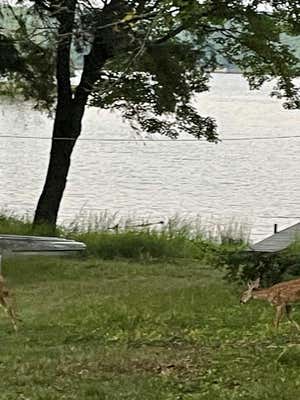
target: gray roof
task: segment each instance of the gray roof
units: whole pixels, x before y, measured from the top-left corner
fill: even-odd
[[[36,255],[34,254],[57,255],[67,254],[84,250],[87,247],[84,243],[73,240],[55,237],[24,236],[18,235],[12,235],[0,234],[0,253],[10,255],[19,254]]]
[[[250,246],[250,251],[261,252],[278,252],[283,250],[287,248],[287,247],[298,239],[300,239],[300,222],[294,225],[276,233],[271,236],[266,238],[259,242],[254,244],[255,245]]]

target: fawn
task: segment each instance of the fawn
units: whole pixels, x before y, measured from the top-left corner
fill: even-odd
[[[10,293],[8,289],[5,284],[5,281],[0,271],[0,306],[2,306],[5,311],[10,318],[12,322],[15,331],[17,332],[17,319],[14,307],[12,305],[12,298]]]
[[[290,303],[300,302],[300,279],[297,279],[279,283],[272,286],[268,288],[263,289],[259,289],[260,281],[259,278],[254,281],[250,281],[248,284],[248,289],[242,293],[240,299],[240,303],[246,303],[252,299],[256,299],[268,301],[271,305],[275,306],[276,310],[276,314],[273,323],[276,329],[277,329],[282,318],[286,313],[288,320],[294,324],[299,331],[300,327],[291,317],[291,313],[292,307]]]

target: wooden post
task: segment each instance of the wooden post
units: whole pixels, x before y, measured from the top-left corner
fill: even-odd
[[[277,228],[277,224],[274,224],[274,233],[275,235],[278,231]]]

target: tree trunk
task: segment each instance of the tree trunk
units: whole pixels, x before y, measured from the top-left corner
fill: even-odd
[[[67,181],[67,177],[70,166],[72,152],[77,139],[81,131],[81,123],[85,106],[78,108],[72,102],[70,106],[58,105],[53,131],[53,138],[48,169],[44,187],[38,202],[34,217],[33,226],[45,224],[55,229],[59,208]]]
[[[67,181],[67,176],[69,171],[72,152],[75,144],[81,132],[81,123],[87,101],[95,83],[100,77],[101,69],[109,58],[113,56],[112,36],[115,34],[110,26],[105,30],[97,30],[89,54],[84,56],[84,65],[80,82],[73,95],[70,78],[70,53],[77,0],[63,0],[61,9],[57,10],[56,17],[59,22],[57,50],[57,66],[56,70],[57,86],[57,106],[53,132],[53,138],[47,175],[43,190],[36,209],[33,226],[45,224],[55,229],[59,208]],[[104,15],[102,23],[110,23],[121,3],[117,0],[113,0],[101,10]]]

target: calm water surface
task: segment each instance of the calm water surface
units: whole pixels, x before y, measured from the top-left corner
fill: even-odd
[[[85,116],[82,139],[93,139],[118,138],[131,140],[122,142],[78,141],[72,157],[72,164],[67,186],[59,215],[59,223],[68,223],[80,213],[107,211],[134,218],[162,219],[175,214],[186,216],[198,215],[205,220],[224,222],[234,219],[250,225],[252,229],[251,240],[257,240],[271,233],[276,221],[281,229],[300,220],[300,181],[299,177],[300,155],[300,138],[286,139],[277,136],[300,135],[300,111],[288,111],[283,109],[279,101],[268,97],[269,88],[250,92],[245,81],[239,75],[219,74],[212,79],[210,92],[196,97],[195,103],[203,115],[215,116],[218,124],[221,139],[237,139],[246,137],[252,140],[225,140],[217,145],[202,142],[156,141],[141,142],[132,129],[120,118],[119,114],[89,109]],[[1,182],[0,207],[15,211],[20,214],[32,214],[44,182],[49,153],[52,122],[47,116],[31,109],[30,104],[18,104],[2,100],[0,108],[0,135],[30,136],[34,139],[0,138],[0,176]],[[257,138],[275,138],[270,140]]]

